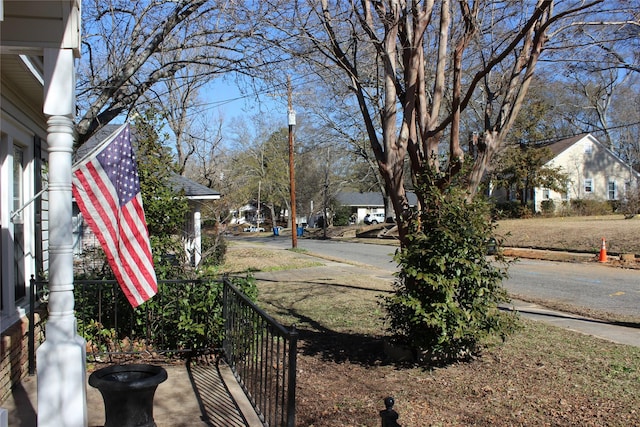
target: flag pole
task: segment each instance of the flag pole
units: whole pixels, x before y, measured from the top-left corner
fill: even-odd
[[[72,166],[72,170],[74,170],[87,159],[95,155],[100,149],[111,141],[128,123],[124,123],[112,134],[110,136],[95,147],[90,150],[82,159],[76,162]],[[49,188],[48,184],[44,183],[44,188],[37,193],[30,199],[26,202],[19,208],[11,212],[10,217],[12,221],[16,216],[32,203],[44,194]]]
[[[11,221],[19,214],[28,206],[40,197],[44,192],[48,190],[48,184],[45,184],[43,189],[34,195],[31,199],[24,203],[21,207],[16,210],[11,212],[10,217]]]

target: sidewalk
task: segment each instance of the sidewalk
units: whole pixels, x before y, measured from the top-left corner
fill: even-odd
[[[552,310],[546,308],[535,304],[516,300],[512,300],[510,304],[506,305],[502,308],[508,310],[517,311],[521,316],[532,320],[544,322],[557,327],[563,328],[617,343],[631,346],[640,347],[640,329],[623,325],[617,324]]]
[[[214,362],[210,363],[199,363],[190,367],[184,364],[178,365],[163,365],[168,374],[168,379],[159,385],[155,393],[153,414],[157,427],[192,427],[213,426],[236,427],[263,427],[261,422],[226,364]],[[36,415],[37,407],[37,376],[24,378],[21,384],[14,388],[12,396],[2,404],[2,408],[8,410],[8,425],[12,427],[35,427],[37,423]],[[87,401],[88,423],[90,427],[103,426],[105,421],[103,400],[99,391],[87,384]]]
[[[577,332],[622,344],[640,347],[640,329],[633,327],[598,320],[553,310],[531,303],[514,300],[510,304],[503,306],[504,310],[515,310],[524,318],[540,321]],[[296,270],[286,270],[256,273],[255,277],[259,280],[267,280],[275,282],[299,282],[312,281],[314,277],[322,277],[325,281],[330,279],[335,282],[339,282],[339,277],[347,277],[354,274],[371,276],[372,278],[394,280],[394,276],[386,270],[381,270],[373,266],[355,265],[345,263],[333,258],[328,262],[324,256],[318,256],[318,260],[324,260],[325,266]],[[315,256],[312,252],[307,252],[304,256]]]

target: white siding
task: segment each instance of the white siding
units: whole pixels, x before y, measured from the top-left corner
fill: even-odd
[[[639,176],[637,172],[631,171],[629,167],[591,135],[587,135],[546,164],[552,167],[561,167],[562,171],[569,175],[568,199],[588,199],[604,201],[609,200],[609,182],[614,181],[617,189],[617,199],[623,196],[621,191],[624,187],[625,182],[632,182],[633,187],[637,186]],[[563,200],[560,193],[550,191],[550,199],[554,201],[556,207],[560,206]],[[542,189],[536,189],[535,194],[536,210],[541,211]],[[585,190],[585,183],[588,179],[592,180],[592,190],[589,194]]]

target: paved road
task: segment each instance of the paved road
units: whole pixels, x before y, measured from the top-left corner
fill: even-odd
[[[532,260],[520,260],[509,267],[509,278],[502,283],[511,294],[538,299],[554,301],[595,310],[616,313],[623,315],[640,317],[640,270],[632,270],[608,267],[597,263],[568,263]],[[397,271],[397,264],[392,260],[396,248],[392,246],[328,240],[298,239],[298,248],[328,256],[359,263],[372,265],[390,271]],[[291,238],[283,236],[270,238],[242,236],[242,238],[268,243],[283,248],[291,248]]]
[[[594,263],[569,263],[529,260],[523,259],[514,264],[509,270],[510,278],[503,283],[510,293],[554,301],[623,315],[640,317],[640,271],[610,267]]]
[[[639,277],[636,273],[603,266],[598,264],[589,265],[525,260],[512,266],[511,271],[512,276],[505,284],[508,290],[513,293],[517,291],[522,295],[541,295],[551,299],[552,295],[569,303],[576,301],[586,304],[594,304],[601,309],[607,307],[615,312],[619,308],[628,310],[623,302],[634,298],[618,298],[628,296],[637,297],[638,291],[637,282]],[[622,326],[548,309],[542,306],[513,299],[511,304],[503,306],[504,309],[512,309],[518,311],[521,316],[622,344],[640,347],[640,330],[636,327]],[[323,241],[299,239],[298,247],[323,256],[375,266],[370,272],[379,278],[378,272],[382,269],[390,273],[396,271],[396,266],[392,259],[395,248],[389,246],[335,241]],[[291,248],[291,240],[286,238],[260,238],[243,236],[244,239],[281,248]],[[335,262],[324,268],[330,268],[322,275],[341,274],[341,270],[352,272],[344,262]],[[271,279],[280,275],[290,280],[290,272],[282,271],[267,273]],[[608,288],[613,286],[626,291],[615,291],[610,297]],[[574,289],[574,292],[565,292],[567,287]]]

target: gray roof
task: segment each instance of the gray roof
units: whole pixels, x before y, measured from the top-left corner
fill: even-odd
[[[190,179],[175,173],[172,173],[169,179],[171,185],[174,191],[184,191],[186,197],[195,200],[206,200],[204,199],[214,200],[220,198],[220,193],[194,181]]]
[[[379,192],[341,192],[337,194],[336,198],[339,203],[344,206],[371,207],[384,207],[383,195]],[[407,192],[407,197],[410,205],[414,207],[417,203],[417,198],[414,192]]]
[[[384,206],[382,194],[379,192],[341,192],[337,194],[336,198],[339,203],[344,206],[367,206],[371,207],[376,206]]]
[[[173,190],[178,192],[183,191],[186,197],[193,200],[212,200],[220,198],[220,193],[190,179],[182,176],[176,173],[172,172],[169,178],[170,184]],[[78,149],[74,154],[74,162],[83,158],[102,142],[106,139],[122,125],[119,124],[107,124],[99,130],[81,146]],[[135,151],[136,143],[135,145],[136,131],[135,126],[131,126],[131,133],[132,143]]]

